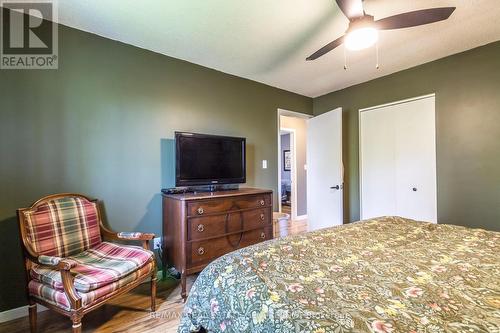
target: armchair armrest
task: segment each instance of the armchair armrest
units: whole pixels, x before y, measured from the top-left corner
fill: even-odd
[[[59,271],[61,275],[61,279],[63,284],[64,290],[70,302],[73,309],[77,309],[81,307],[81,297],[77,292],[74,286],[74,273],[70,270],[78,264],[72,260],[59,257],[51,256],[41,255],[37,257],[35,256],[29,256],[31,261],[43,267],[50,267]]]
[[[132,240],[154,240],[152,239],[156,236],[155,235],[151,233],[131,232],[119,232],[118,234],[117,232],[117,237],[121,239]]]
[[[50,266],[56,266],[60,263],[63,258],[55,256],[40,255],[39,257],[38,255],[38,264]]]
[[[53,269],[55,268],[58,270],[70,270],[78,264],[75,261],[68,259],[55,256],[51,256],[43,255],[37,256],[30,246],[24,246],[23,248],[26,258],[33,263],[42,266],[49,267]]]
[[[111,240],[128,240],[141,241],[144,249],[150,250],[149,243],[156,235],[152,233],[130,232],[114,232],[108,229],[101,223],[100,225],[101,233],[103,237]]]
[[[77,262],[63,258],[58,262],[57,267],[61,274],[62,281],[65,293],[67,295],[73,309],[79,309],[82,305],[81,297],[76,290],[74,286],[74,280],[75,276],[71,269],[77,265]]]

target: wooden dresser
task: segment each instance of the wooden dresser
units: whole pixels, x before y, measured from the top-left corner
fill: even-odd
[[[175,194],[163,194],[163,236],[162,240],[164,257],[162,258],[164,272],[168,264],[176,268],[181,274],[182,297],[186,300],[186,276],[200,271],[213,260],[229,252],[273,238],[272,217],[272,191],[252,188],[243,188],[236,190]]]

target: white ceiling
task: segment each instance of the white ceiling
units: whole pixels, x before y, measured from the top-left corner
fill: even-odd
[[[381,32],[379,47],[380,53],[380,70],[375,69],[375,48],[348,54],[349,70],[343,71],[344,53],[342,46],[314,62],[306,62],[305,57],[344,33],[348,22],[332,0],[112,0],[59,0],[59,22],[65,25],[235,75],[312,97],[320,95],[495,41],[500,40],[500,9],[499,0],[365,0],[365,11],[377,19],[407,11],[442,6],[456,6],[457,10],[449,20],[421,27]]]

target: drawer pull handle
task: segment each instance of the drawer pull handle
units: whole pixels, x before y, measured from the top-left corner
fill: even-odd
[[[261,212],[260,217],[261,221],[264,221],[265,217],[266,216],[262,213]]]
[[[201,215],[204,213],[204,209],[201,207],[200,206],[197,210],[197,212],[200,216]]]
[[[263,206],[265,205],[265,202],[262,198],[260,201],[260,205]]]
[[[260,235],[261,239],[265,239],[266,237],[265,233],[263,231]]]
[[[203,232],[204,230],[204,225],[203,224],[199,224],[197,227],[198,232]]]
[[[203,247],[199,247],[198,249],[198,253],[199,255],[203,255],[205,252],[204,248]]]

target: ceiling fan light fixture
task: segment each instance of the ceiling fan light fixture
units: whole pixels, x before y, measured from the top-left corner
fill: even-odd
[[[354,51],[365,49],[374,45],[378,41],[379,33],[377,29],[373,27],[364,27],[357,29],[353,30],[346,35],[345,41],[345,45],[347,49]]]
[[[363,0],[335,0],[339,8],[349,21],[348,29],[344,35],[327,44],[306,58],[306,60],[314,60],[333,50],[344,43],[345,49],[354,50],[360,50],[365,49],[377,43],[379,36],[379,31],[401,29],[420,26],[442,21],[447,20],[457,8],[455,7],[443,7],[431,8],[407,12],[375,20],[373,16],[366,13],[363,7]]]

